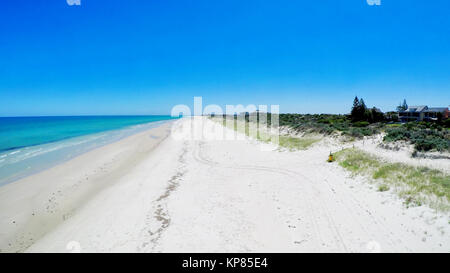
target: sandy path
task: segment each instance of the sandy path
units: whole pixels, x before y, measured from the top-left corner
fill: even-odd
[[[348,252],[408,252],[431,251],[450,252],[450,227],[448,215],[439,214],[425,207],[406,209],[396,197],[389,192],[379,193],[362,178],[352,178],[337,165],[324,162],[330,147],[318,145],[306,151],[294,152],[266,151],[256,142],[250,139],[226,141],[184,138],[168,138],[164,141],[125,175],[117,179],[113,185],[100,192],[73,215],[31,246],[28,251],[53,251],[114,252],[118,251],[159,252]],[[206,131],[220,133],[217,122],[205,121]],[[178,127],[188,121],[177,122]],[[200,123],[202,118],[196,118],[195,123]]]

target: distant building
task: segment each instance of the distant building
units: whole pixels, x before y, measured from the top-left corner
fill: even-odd
[[[438,113],[441,113],[442,115],[442,119],[446,119],[449,118],[449,113],[450,115],[449,108],[447,107],[430,107],[432,108],[428,108],[428,109],[425,113],[425,119],[433,120],[437,120],[438,118]]]
[[[440,114],[443,120],[449,118],[449,111],[448,107],[430,107],[423,105],[420,106],[409,106],[407,110],[399,112],[399,118],[402,122],[413,121],[429,121],[438,120]]]

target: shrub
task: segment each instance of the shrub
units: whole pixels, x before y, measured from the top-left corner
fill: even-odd
[[[432,150],[441,151],[448,151],[450,148],[450,137],[449,132],[444,130],[438,125],[428,123],[416,124],[412,123],[408,123],[401,127],[388,128],[386,131],[386,136],[384,137],[384,141],[397,141],[401,140],[408,141],[414,145],[416,151],[428,151]]]
[[[388,128],[386,131],[386,136],[384,137],[384,141],[392,142],[394,141],[405,140],[409,140],[410,136],[410,132],[404,127],[395,127],[393,128]]]
[[[384,184],[383,184],[378,187],[378,191],[382,192],[387,191],[390,189],[388,185]]]
[[[450,118],[447,118],[447,119],[443,121],[443,126],[446,128],[450,128]]]
[[[359,122],[354,122],[352,125],[355,127],[367,127],[370,123],[366,121],[357,121]]]

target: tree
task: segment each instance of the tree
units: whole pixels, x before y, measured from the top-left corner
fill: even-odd
[[[359,105],[359,100],[357,96],[356,95],[353,102],[353,106],[352,110],[357,108]]]
[[[350,115],[352,119],[353,120],[355,121],[357,119],[359,108],[360,103],[358,98],[356,95],[353,102],[353,105],[351,111],[351,115]]]
[[[438,112],[437,115],[437,121],[439,124],[442,123],[443,118],[443,114],[440,112]]]
[[[367,108],[365,103],[363,99],[361,97],[360,102],[360,109],[365,111]]]
[[[358,98],[356,95],[353,104],[353,106],[351,112],[351,118],[353,122],[358,121],[367,120],[368,118],[366,115],[367,108],[365,103],[363,99],[358,99]]]
[[[370,111],[369,109],[370,114],[369,115],[369,122],[373,123],[376,122],[380,122],[384,120],[385,118],[383,113],[378,111],[375,106]]]
[[[406,102],[406,100],[405,98],[402,104],[401,102],[397,108],[398,112],[406,111],[408,108],[408,106]]]

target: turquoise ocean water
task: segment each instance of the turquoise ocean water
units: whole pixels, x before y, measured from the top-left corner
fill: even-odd
[[[71,116],[69,117],[0,117],[0,186],[50,167],[90,150],[144,130],[158,126],[172,119],[170,116]]]

